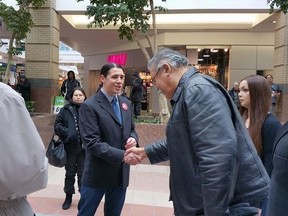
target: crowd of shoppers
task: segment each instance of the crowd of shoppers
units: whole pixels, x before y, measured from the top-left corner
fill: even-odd
[[[132,114],[137,116],[139,111],[134,102],[122,96],[125,74],[122,67],[114,63],[107,63],[101,68],[100,77],[101,84],[96,94],[86,100],[87,96],[76,79],[73,71],[68,71],[68,79],[64,81],[61,90],[67,102],[57,115],[54,128],[56,134],[64,140],[67,157],[64,191],[66,195],[62,208],[69,209],[75,190],[74,186],[76,173],[79,191],[81,196],[78,205],[78,216],[94,216],[104,195],[104,216],[120,216],[125,200],[129,179],[130,165],[137,165],[146,157],[152,164],[170,160],[170,198],[173,203],[175,216],[187,215],[210,216],[226,215],[235,216],[243,215],[250,216],[261,215],[272,216],[285,215],[287,211],[288,186],[287,182],[288,172],[288,123],[281,127],[280,122],[269,110],[273,104],[273,85],[262,76],[253,75],[243,78],[238,86],[238,82],[234,82],[234,87],[229,91],[211,77],[202,74],[193,67],[189,67],[188,58],[171,49],[163,48],[147,63],[155,86],[171,103],[173,110],[166,128],[166,138],[140,148]],[[0,83],[0,103],[2,118],[5,124],[9,125],[5,118],[10,107],[20,114],[30,126],[25,128],[30,136],[19,137],[19,142],[11,143],[5,134],[10,127],[4,128],[2,143],[6,143],[25,152],[27,142],[37,153],[40,163],[31,165],[31,175],[40,174],[37,188],[27,191],[16,192],[20,184],[9,177],[9,170],[1,165],[0,178],[4,186],[0,191],[0,215],[5,207],[11,212],[6,215],[34,215],[25,196],[31,192],[45,187],[47,182],[47,172],[43,146],[27,110],[23,110],[25,101],[8,86]],[[4,152],[0,158],[5,158],[5,162],[15,157]],[[142,84],[138,73],[134,73],[132,84],[137,80]],[[13,169],[21,169],[20,165],[13,162]]]

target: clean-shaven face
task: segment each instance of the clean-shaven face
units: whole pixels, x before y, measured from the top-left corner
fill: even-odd
[[[85,99],[85,95],[79,90],[75,90],[73,94],[73,95],[72,99],[74,103],[81,104]]]
[[[108,74],[105,78],[102,74],[101,77],[101,82],[102,80],[104,90],[110,95],[116,95],[121,93],[122,92],[125,76],[124,71],[120,68],[111,68],[108,72]]]
[[[238,97],[239,95],[239,101],[242,107],[244,107],[248,109],[249,109],[250,105],[250,95],[247,81],[245,80],[244,80],[240,82],[239,88],[239,92]]]

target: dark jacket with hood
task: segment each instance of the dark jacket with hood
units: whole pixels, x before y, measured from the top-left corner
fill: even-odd
[[[63,81],[61,88],[61,94],[66,100],[70,100],[70,97],[72,92],[74,88],[79,86],[80,88],[80,83],[79,81],[75,79],[75,73],[72,71],[68,71],[67,76],[68,78],[67,79]],[[73,77],[71,80],[69,77],[70,72],[72,75],[73,73]]]

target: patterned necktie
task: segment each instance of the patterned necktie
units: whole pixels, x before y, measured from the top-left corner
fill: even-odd
[[[112,107],[120,123],[122,124],[122,120],[121,115],[119,104],[116,96],[114,96],[112,102],[111,101]]]

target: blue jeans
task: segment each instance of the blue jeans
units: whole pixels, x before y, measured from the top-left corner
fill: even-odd
[[[92,188],[84,185],[82,185],[80,193],[81,197],[78,204],[78,216],[94,216],[95,213],[103,196],[105,195],[104,212],[104,216],[120,216],[124,204],[126,193],[126,187],[124,190],[123,188],[107,189]]]

